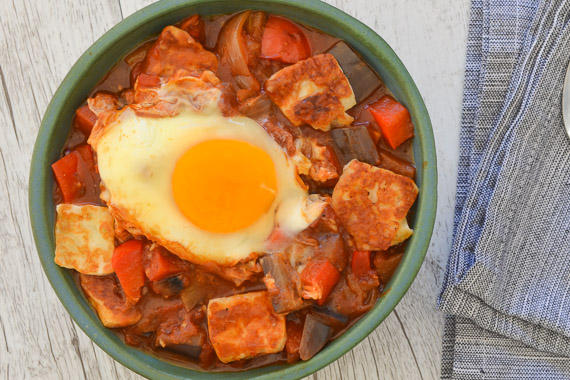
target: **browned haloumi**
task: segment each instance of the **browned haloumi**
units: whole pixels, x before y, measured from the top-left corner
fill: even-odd
[[[87,205],[58,204],[56,208],[57,214],[55,233],[56,245],[54,262],[63,267],[74,269],[83,274],[102,275],[113,273],[111,262],[114,248],[114,223],[113,218],[106,207]]]
[[[354,119],[344,112],[356,104],[355,97],[349,82],[335,58],[330,54],[317,55],[284,68],[274,74],[266,81],[265,86],[266,91],[270,97],[279,107],[285,116],[296,126],[308,124],[317,129],[328,131],[332,125],[349,125]]]
[[[241,359],[250,358],[262,354],[276,353],[282,351],[286,341],[285,316],[275,313],[267,291],[261,291],[231,296],[223,298],[211,299],[208,305],[207,316],[210,341],[219,359],[225,363]]]
[[[384,250],[407,239],[413,232],[407,224],[406,217],[418,194],[418,188],[412,179],[394,173],[353,159],[346,166],[333,192],[332,205],[342,224],[354,238],[356,246],[359,250]]]
[[[154,43],[148,51],[142,63],[141,70],[146,74],[166,77],[171,76],[179,70],[191,71],[216,70],[218,66],[218,61],[216,55],[204,49],[202,45],[193,38],[186,31],[174,26],[167,26],[163,30]]]
[[[80,283],[89,301],[96,311],[103,325],[110,328],[125,327],[136,323],[141,319],[142,315],[138,309],[127,301],[121,289],[115,276],[91,276],[82,274],[80,277]]]

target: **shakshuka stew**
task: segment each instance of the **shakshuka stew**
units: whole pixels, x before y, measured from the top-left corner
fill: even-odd
[[[379,77],[345,42],[285,18],[256,10],[207,18],[194,14],[132,50],[109,72],[75,114],[73,125],[60,159],[51,166],[56,181],[54,201],[57,209],[55,263],[73,270],[77,283],[104,325],[117,333],[127,344],[179,364],[212,371],[238,371],[275,363],[290,363],[311,358],[373,307],[403,257],[405,241],[414,233],[406,218],[418,194],[411,149],[414,128],[408,110],[391,95]]]

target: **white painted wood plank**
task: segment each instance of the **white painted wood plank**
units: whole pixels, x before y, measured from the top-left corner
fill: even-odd
[[[48,379],[104,379],[108,378],[135,379],[142,378],[112,360],[76,327],[59,302],[43,273],[33,245],[27,210],[27,178],[31,153],[40,119],[53,93],[70,67],[86,48],[120,19],[153,2],[149,0],[96,0],[34,1],[3,0],[0,4],[0,68],[2,75],[0,104],[0,292],[0,378],[13,379],[37,378]],[[312,376],[316,379],[438,379],[439,375],[442,317],[435,309],[435,302],[450,244],[458,151],[458,139],[469,0],[379,0],[327,0],[333,5],[352,15],[377,31],[394,49],[408,68],[423,95],[432,118],[438,151],[439,189],[436,226],[426,261],[410,290],[396,309],[379,328],[347,355]]]
[[[119,0],[123,14],[124,19],[125,18],[129,16],[135,12],[157,1],[155,0]]]
[[[0,118],[2,127],[0,141],[1,164],[0,175],[0,215],[2,238],[0,242],[0,328],[5,339],[0,356],[2,379],[89,379],[106,378],[115,373],[115,362],[98,348],[77,328],[61,305],[43,274],[33,243],[27,209],[27,181],[31,152],[41,117],[53,93],[73,63],[92,42],[121,19],[118,4],[115,0],[103,1],[60,2],[22,1],[0,1],[1,29],[0,65],[2,76],[0,99]],[[136,378],[123,369],[123,379]]]

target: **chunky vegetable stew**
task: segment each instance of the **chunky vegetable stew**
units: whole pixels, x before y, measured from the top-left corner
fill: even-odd
[[[311,358],[373,307],[402,258],[406,241],[414,232],[408,224],[408,213],[418,194],[411,148],[414,127],[408,110],[392,96],[376,73],[343,41],[283,17],[258,11],[211,17],[192,16],[166,28],[156,37],[131,50],[104,78],[77,112],[61,158],[52,165],[55,182],[56,226],[56,264],[73,270],[76,281],[104,325],[112,329],[128,344],[184,365],[215,371],[236,371],[277,363],[290,363]]]

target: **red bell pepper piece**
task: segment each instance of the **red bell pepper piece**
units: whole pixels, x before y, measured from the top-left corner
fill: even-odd
[[[409,112],[405,107],[389,95],[386,95],[374,103],[369,105],[368,109],[374,118],[380,129],[385,140],[392,149],[396,149],[401,144],[405,141],[414,136],[414,129]]]
[[[292,22],[284,18],[276,16],[269,16],[262,37],[261,53],[260,57],[270,59],[279,60],[286,63],[295,63],[301,60],[306,59],[311,56],[311,49],[307,38],[302,30]]]
[[[356,276],[360,277],[367,274],[371,269],[371,255],[370,251],[354,251],[353,253],[351,267],[353,272]]]
[[[122,287],[126,297],[136,302],[142,297],[141,290],[145,283],[145,275],[142,252],[143,250],[143,241],[133,239],[121,244],[115,248],[112,258],[112,265]]]
[[[75,148],[73,149],[77,152],[78,152],[86,167],[89,171],[97,172],[93,151],[90,145],[85,144]]]
[[[78,166],[80,163],[80,154],[74,151],[52,164],[52,169],[60,190],[63,197],[63,202],[70,203],[79,195],[81,188],[81,182],[77,179]]]
[[[151,252],[150,260],[146,264],[145,272],[148,279],[152,281],[159,281],[177,274],[185,270],[187,265],[179,258],[167,252],[161,248],[157,248]]]
[[[89,109],[88,105],[84,105],[76,110],[75,117],[74,121],[75,127],[82,131],[87,138],[90,134],[92,129],[97,120],[97,115]]]
[[[279,228],[275,228],[272,232],[267,239],[266,244],[266,250],[269,252],[277,252],[282,250],[288,247],[291,243],[292,238],[286,234]]]
[[[329,295],[340,278],[340,273],[336,267],[327,260],[321,261],[311,262],[305,267],[300,276],[303,286],[308,289],[307,293],[317,296],[318,297],[314,297],[318,305],[323,305],[326,301]]]
[[[293,363],[299,360],[299,351],[303,330],[302,324],[296,322],[291,320],[287,320],[286,325],[287,340],[285,346],[287,355],[287,359],[288,363]]]
[[[93,154],[90,145],[83,145],[76,148],[60,159],[52,164],[52,169],[63,198],[63,202],[68,203],[73,203],[79,200],[92,202],[99,198],[97,177],[96,175],[97,171]]]

